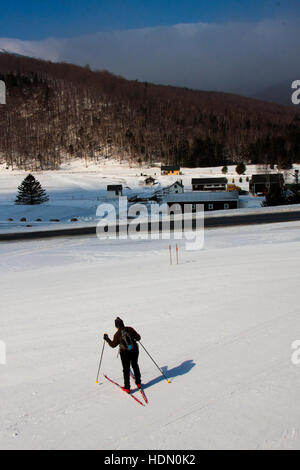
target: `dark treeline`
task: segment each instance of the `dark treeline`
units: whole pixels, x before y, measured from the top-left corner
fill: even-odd
[[[71,158],[94,160],[100,157],[114,157],[140,163],[145,162],[149,164],[160,161],[166,164],[179,164],[183,166],[214,166],[240,163],[278,164],[282,168],[287,168],[293,162],[300,162],[300,113],[297,108],[287,107],[223,93],[194,91],[187,89],[129,81],[105,71],[91,71],[88,66],[82,67],[64,63],[56,63],[0,53],[0,79],[5,81],[7,89],[7,104],[0,106],[0,159],[9,166],[21,168],[45,169],[56,168],[63,162]]]

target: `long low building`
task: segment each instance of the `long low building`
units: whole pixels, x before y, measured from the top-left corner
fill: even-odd
[[[228,183],[227,178],[223,177],[209,177],[205,178],[193,178],[192,181],[192,187],[193,191],[226,191],[227,181]]]
[[[227,192],[228,191],[212,192],[204,191],[206,192],[191,192],[180,194],[171,194],[166,196],[165,201],[169,206],[169,207],[175,205],[174,208],[176,212],[176,205],[182,211],[186,211],[195,212],[200,209],[196,206],[201,204],[204,205],[204,211],[222,210],[235,209],[239,208],[239,195],[237,191]]]

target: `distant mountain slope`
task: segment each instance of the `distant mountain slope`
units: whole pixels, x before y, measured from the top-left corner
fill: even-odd
[[[225,93],[195,91],[187,89],[129,81],[105,71],[96,71],[66,63],[56,63],[3,53],[0,56],[0,77],[7,84],[7,105],[0,108],[0,154],[7,164],[19,167],[44,168],[57,168],[63,160],[71,158],[97,159],[98,155],[112,156],[137,161],[175,163],[190,166],[206,166],[221,165],[250,160],[254,163],[278,163],[286,166],[292,161],[300,161],[300,111],[296,109]]]
[[[292,102],[291,98],[293,91],[291,87],[293,81],[297,79],[300,80],[300,72],[298,76],[285,81],[280,83],[278,83],[263,90],[258,91],[255,95],[255,98],[266,101],[280,104],[282,105],[295,107]]]

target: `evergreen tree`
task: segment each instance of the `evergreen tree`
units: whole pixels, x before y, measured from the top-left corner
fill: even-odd
[[[244,174],[246,170],[246,167],[244,163],[239,163],[236,167],[236,173],[238,173],[240,175]]]
[[[48,201],[49,198],[39,182],[35,179],[33,175],[29,174],[23,181],[18,188],[18,194],[15,203],[19,205],[34,205],[41,204]]]

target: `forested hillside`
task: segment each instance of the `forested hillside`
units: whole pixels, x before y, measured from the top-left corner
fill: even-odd
[[[0,52],[0,79],[5,81],[7,89],[7,105],[0,105],[0,160],[13,167],[40,169],[58,168],[61,163],[71,158],[81,158],[87,161],[101,157],[114,157],[140,163],[145,162],[152,163],[160,161],[169,164],[175,163],[187,166],[212,166],[243,162],[278,164],[285,168],[292,162],[300,162],[300,113],[297,109],[223,93],[196,91],[168,86],[162,86],[125,80],[106,71],[91,71],[88,66],[82,67],[64,63],[53,63]]]

